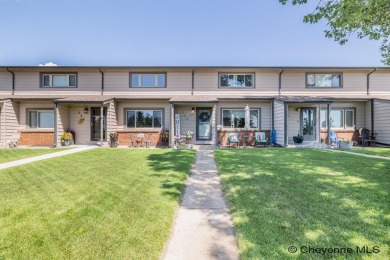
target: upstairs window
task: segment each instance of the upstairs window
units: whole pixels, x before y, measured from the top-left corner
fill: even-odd
[[[54,110],[29,110],[28,116],[29,124],[29,128],[54,128]]]
[[[42,87],[77,87],[77,75],[75,74],[42,74]]]
[[[247,88],[253,88],[254,86],[254,74],[238,74],[224,73],[220,73],[219,76],[219,86],[222,87],[228,87]]]
[[[339,73],[333,74],[307,73],[306,76],[307,87],[310,88],[338,88],[342,87],[342,75]]]
[[[156,73],[143,73],[141,74],[130,74],[131,81],[130,83],[130,87],[165,87],[166,85],[166,74],[162,73],[154,74]]]

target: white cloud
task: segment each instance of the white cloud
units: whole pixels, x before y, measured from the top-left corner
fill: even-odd
[[[49,62],[48,62],[44,64],[39,64],[36,66],[59,66],[51,61]]]

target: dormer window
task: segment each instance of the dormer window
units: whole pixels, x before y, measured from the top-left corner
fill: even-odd
[[[68,74],[61,74],[57,73],[55,74],[42,74],[42,87],[77,87],[77,75],[76,73]]]

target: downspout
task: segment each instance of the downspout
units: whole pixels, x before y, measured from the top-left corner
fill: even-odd
[[[272,99],[272,106],[271,104],[272,108],[271,106],[272,114],[272,125],[271,129],[274,130],[274,116],[275,118],[274,112],[275,108],[274,110],[275,100],[276,99]]]
[[[287,133],[288,127],[287,129],[288,118],[287,120],[288,114],[288,104],[286,103],[284,103],[284,143],[284,147],[286,147],[288,143],[288,137]]]
[[[371,136],[374,136],[374,121],[375,123],[374,118],[374,104],[375,100],[373,98],[371,101]]]
[[[101,89],[101,95],[103,95],[104,89],[104,74],[102,70],[101,69],[100,67],[99,70],[102,76]]]
[[[54,119],[54,142],[53,147],[56,148],[58,144],[57,141],[58,143],[58,103],[56,102],[54,102],[54,112],[55,110]]]
[[[281,72],[279,74],[279,92],[278,90],[279,97],[281,95],[282,81],[282,73],[284,72],[284,68],[282,68]]]
[[[367,95],[370,95],[370,75],[376,71],[377,69],[378,68],[374,68],[372,72],[371,70],[371,72],[367,74]]]
[[[194,67],[192,70],[192,84],[191,95],[193,95],[194,91]]]
[[[11,73],[12,75],[12,90],[11,95],[14,95],[15,89],[15,76],[14,72],[10,71],[8,67],[7,70],[7,71]]]

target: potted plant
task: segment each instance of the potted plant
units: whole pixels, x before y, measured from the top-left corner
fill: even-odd
[[[348,140],[343,140],[339,142],[339,148],[352,148],[352,142]]]
[[[304,137],[298,133],[298,135],[297,136],[293,136],[293,139],[294,143],[298,143],[299,144],[303,142],[304,141]]]
[[[116,148],[118,145],[119,144],[118,135],[117,133],[110,133],[110,147],[112,148]]]
[[[64,147],[65,146],[69,146],[71,142],[72,138],[71,133],[69,132],[64,132],[61,136],[61,138],[60,139]]]

